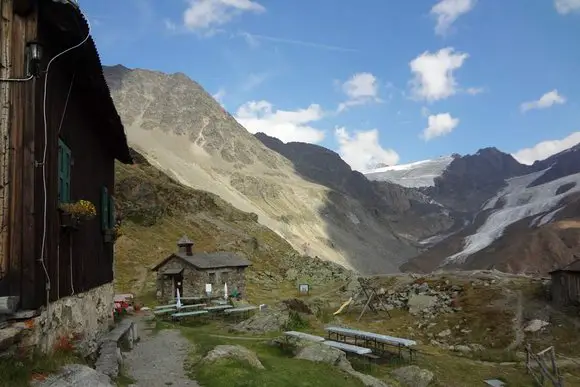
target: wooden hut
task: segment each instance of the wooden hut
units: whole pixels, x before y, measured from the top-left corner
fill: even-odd
[[[0,313],[9,314],[15,310],[33,310],[72,294],[78,295],[106,284],[112,291],[113,269],[113,246],[111,233],[115,226],[113,198],[116,159],[126,164],[132,161],[123,126],[112,100],[102,69],[100,59],[87,22],[74,1],[1,0],[0,77],[0,171],[2,182],[0,190],[0,299],[4,305]],[[82,198],[96,207],[96,217],[79,225],[71,221],[70,214],[63,213],[63,204],[77,202]]]
[[[580,258],[568,265],[549,273],[551,277],[551,295],[553,303],[559,306],[580,306]]]

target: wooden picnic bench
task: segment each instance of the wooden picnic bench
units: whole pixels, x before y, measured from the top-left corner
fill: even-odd
[[[198,309],[206,306],[206,304],[192,304],[188,305],[184,305],[176,310],[181,311],[189,309]]]
[[[160,315],[163,315],[176,312],[176,309],[174,308],[169,309],[169,308],[167,309],[162,309],[156,310],[152,313],[157,316]]]
[[[199,311],[180,312],[176,313],[171,316],[173,320],[178,320],[184,317],[191,317],[203,315],[208,314],[208,312],[204,310],[197,310]]]
[[[175,304],[169,304],[167,305],[162,305],[156,306],[155,305],[154,310],[166,309],[175,308],[178,306]]]
[[[416,350],[412,347],[416,346],[416,341],[407,339],[374,333],[339,327],[327,327],[326,329],[330,340],[334,336],[337,341],[346,343],[348,338],[354,339],[354,345],[358,345],[358,342],[361,341],[365,347],[370,347],[377,352],[384,354],[388,352],[384,345],[397,347],[399,358],[403,357],[402,353],[403,349],[408,349],[410,361],[412,361]]]
[[[249,318],[250,315],[252,311],[256,310],[258,308],[255,306],[250,305],[246,306],[243,306],[230,308],[224,310],[224,313],[229,316],[234,316],[233,318],[236,320],[244,319]]]
[[[223,310],[234,308],[230,305],[218,305],[214,306],[208,306],[203,309],[209,312],[214,312],[225,311]]]
[[[306,333],[294,331],[288,331],[283,333],[286,336],[304,340],[316,342],[324,342],[325,338],[318,336]]]

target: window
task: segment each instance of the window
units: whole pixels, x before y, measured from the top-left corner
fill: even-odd
[[[58,182],[59,180],[58,189],[58,199],[60,203],[66,203],[70,202],[71,198],[71,186],[70,182],[71,170],[71,151],[65,143],[59,138],[58,145]]]
[[[115,201],[113,197],[111,196],[109,196],[109,228],[112,229],[115,227],[116,220],[115,205]]]
[[[229,279],[229,272],[225,271],[220,274],[220,276],[221,282],[226,283],[228,283]]]
[[[216,273],[214,272],[210,272],[209,275],[209,282],[210,284],[214,284],[215,283]]]
[[[101,220],[102,230],[104,231],[109,229],[110,215],[109,213],[110,211],[109,196],[107,187],[103,186],[101,191]]]
[[[109,195],[107,187],[103,186],[101,196],[101,216],[102,230],[109,230],[115,228],[115,202],[113,197]]]

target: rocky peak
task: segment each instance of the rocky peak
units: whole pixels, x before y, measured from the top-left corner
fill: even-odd
[[[454,158],[442,175],[435,180],[435,186],[422,190],[443,204],[458,211],[473,213],[477,211],[483,203],[497,193],[500,188],[505,185],[505,180],[512,177],[522,175],[531,172],[531,167],[521,164],[509,154],[502,152],[493,146],[481,149],[474,154]]]

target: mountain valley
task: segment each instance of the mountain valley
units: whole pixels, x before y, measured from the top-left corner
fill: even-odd
[[[542,274],[575,258],[580,235],[577,224],[580,157],[578,146],[531,165],[522,165],[510,155],[493,148],[485,148],[472,155],[453,155],[406,165],[382,166],[365,174],[355,171],[336,153],[320,146],[303,143],[286,143],[262,133],[251,134],[199,85],[182,74],[170,74],[115,66],[104,69],[116,106],[123,120],[130,143],[147,161],[185,186],[215,194],[241,211],[256,214],[258,222],[286,240],[296,254],[318,257],[364,274],[394,273],[400,270],[427,272],[440,269],[496,269],[510,272]]]

